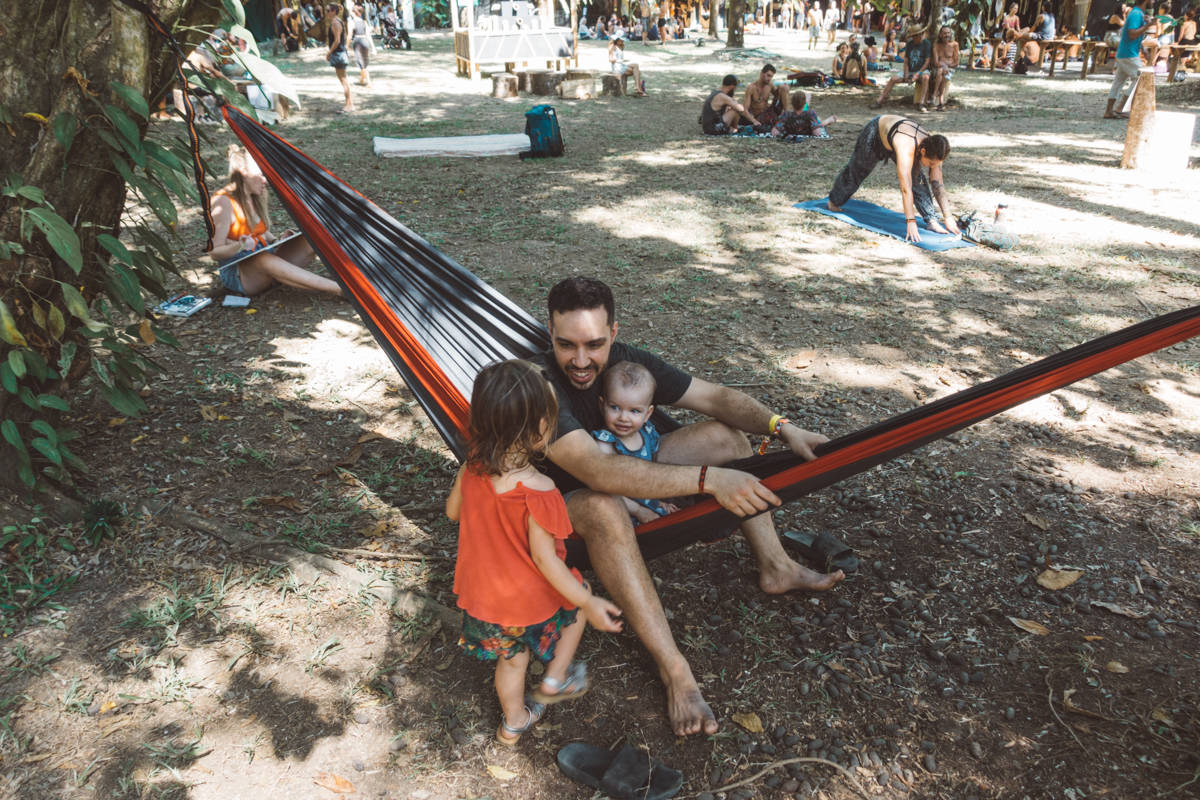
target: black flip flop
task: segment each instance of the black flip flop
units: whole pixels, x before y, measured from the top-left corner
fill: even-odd
[[[856,572],[859,565],[859,560],[852,549],[827,531],[816,533],[809,531],[786,531],[782,536],[785,547],[799,554],[824,572],[831,572],[839,569],[848,574]]]
[[[682,773],[663,764],[645,753],[626,744],[618,750],[613,751],[580,742],[571,742],[561,749],[556,757],[559,768],[566,776],[589,787],[598,789],[615,800],[667,800],[677,794],[683,783]]]

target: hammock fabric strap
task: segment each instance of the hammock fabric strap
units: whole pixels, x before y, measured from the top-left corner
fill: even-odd
[[[526,358],[549,347],[548,334],[524,310],[475,277],[284,140],[228,105],[222,112],[318,252],[345,288],[366,322],[450,447],[461,460],[471,382],[480,368],[499,358]],[[1200,334],[1200,305],[1152,319],[1051,356],[1000,377],[901,414],[820,446],[817,459],[808,463],[791,453],[773,453],[729,465],[754,473],[786,503],[1019,404],[1145,354]],[[722,538],[743,521],[708,497],[693,505],[637,528],[639,546],[648,558],[696,541]],[[587,567],[586,545],[580,539],[567,540],[569,562]]]

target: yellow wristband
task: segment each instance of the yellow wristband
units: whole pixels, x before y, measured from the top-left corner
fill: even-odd
[[[770,418],[768,425],[768,435],[775,435],[777,432],[777,427],[783,418],[782,415],[776,414]]]

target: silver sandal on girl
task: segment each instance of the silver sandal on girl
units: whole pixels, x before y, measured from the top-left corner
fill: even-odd
[[[548,677],[544,678],[540,687],[532,693],[532,698],[539,703],[550,705],[584,696],[589,689],[586,662],[574,661],[569,666],[566,677],[561,681]],[[553,694],[546,693],[541,687],[553,690]]]
[[[545,714],[545,705],[526,696],[525,709],[527,713],[527,719],[524,725],[518,727],[510,726],[502,711],[502,721],[496,732],[496,739],[498,743],[507,747],[516,747],[522,735],[529,731]]]

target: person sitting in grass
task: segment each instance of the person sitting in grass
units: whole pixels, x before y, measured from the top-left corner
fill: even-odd
[[[828,137],[826,126],[837,122],[837,116],[831,116],[823,122],[811,108],[811,94],[807,91],[799,90],[792,93],[790,100],[791,109],[780,116],[772,131],[772,136],[778,137],[793,136],[805,136]]]
[[[660,435],[650,418],[654,411],[653,398],[656,388],[654,377],[643,365],[623,360],[605,371],[600,400],[605,427],[591,432],[602,452],[609,454],[616,453],[654,462],[660,443]],[[624,504],[632,517],[640,524],[679,510],[673,503],[652,499],[634,499],[622,497]]]
[[[564,539],[573,532],[564,499],[551,478],[536,469],[554,435],[558,408],[555,393],[537,368],[525,361],[512,360],[490,365],[479,372],[474,384],[467,437],[468,454],[446,501],[446,515],[460,524],[453,589],[464,612],[460,645],[468,654],[496,664],[495,685],[503,716],[495,735],[499,744],[511,747],[544,716],[546,705],[580,697],[589,689],[585,663],[572,660],[588,622],[606,632],[620,632],[619,607],[593,594],[578,572],[566,567]],[[526,673],[531,654],[547,665],[539,689],[526,696]]]
[[[898,83],[912,83],[914,87],[914,102],[922,113],[926,111],[926,94],[929,82],[932,57],[932,48],[929,42],[925,40],[925,29],[920,26],[913,26],[906,32],[908,41],[905,48],[903,75],[890,77],[875,102],[871,104],[871,108],[880,108],[887,99],[893,87]]]
[[[773,81],[777,69],[768,62],[761,69],[757,80],[748,85],[744,95],[743,102],[748,114],[758,121],[753,124],[772,125],[787,107],[787,95],[785,86],[774,86]]]
[[[745,115],[754,126],[761,123],[746,107],[736,101],[733,96],[738,84],[737,76],[729,73],[723,79],[721,88],[711,93],[703,104],[699,121],[704,133],[708,135],[726,135],[738,132],[740,118]]]
[[[926,131],[915,121],[899,115],[881,115],[870,120],[861,131],[850,159],[836,179],[828,198],[828,209],[839,212],[878,163],[890,160],[895,161],[906,224],[906,241],[920,242],[920,236],[916,222],[916,212],[920,213],[928,227],[935,232],[959,235],[959,231],[950,207],[943,182],[942,165],[951,148],[946,137]],[[945,225],[938,221],[934,198],[941,209]],[[928,182],[921,167],[928,168]]]
[[[847,43],[841,42],[837,47],[831,66],[831,76],[835,81],[844,79],[844,74],[845,62],[849,52],[849,47]]]

